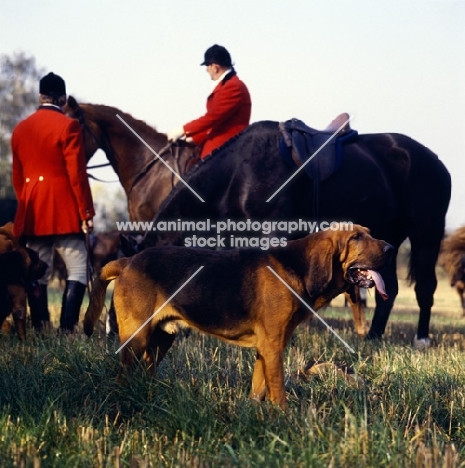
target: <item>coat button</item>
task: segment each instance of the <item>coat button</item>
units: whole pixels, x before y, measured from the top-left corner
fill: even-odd
[[[30,182],[30,178],[26,178],[25,182],[26,180],[26,183],[28,183]]]
[[[43,181],[44,179],[44,177],[43,176],[39,176],[39,181]]]

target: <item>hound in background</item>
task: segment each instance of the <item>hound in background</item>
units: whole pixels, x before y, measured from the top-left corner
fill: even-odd
[[[37,253],[30,249],[21,247],[18,239],[14,236],[13,231],[14,226],[11,221],[0,228],[0,328],[5,331],[9,329],[9,324],[5,319],[10,315],[12,315],[19,338],[24,341],[26,337],[27,293],[34,294],[37,282],[44,274],[48,265],[41,261]]]
[[[465,226],[462,226],[453,232],[443,240],[439,257],[438,262],[445,270],[449,278],[451,287],[455,288],[459,297],[462,310],[462,314],[465,318]]]

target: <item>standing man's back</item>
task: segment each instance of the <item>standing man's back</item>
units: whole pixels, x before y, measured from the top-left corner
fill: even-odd
[[[18,207],[14,223],[14,234],[25,239],[28,247],[36,251],[41,259],[49,266],[45,274],[39,281],[41,288],[40,295],[29,293],[28,298],[33,326],[38,331],[51,322],[48,307],[47,285],[50,279],[55,248],[59,252],[65,262],[68,275],[62,301],[60,321],[60,331],[71,334],[77,324],[87,281],[87,255],[84,234],[92,229],[94,212],[92,197],[86,171],[86,162],[79,123],[63,114],[62,107],[66,102],[66,89],[64,80],[52,72],[40,79],[38,110],[15,127],[11,140],[13,159],[13,183],[18,201]]]

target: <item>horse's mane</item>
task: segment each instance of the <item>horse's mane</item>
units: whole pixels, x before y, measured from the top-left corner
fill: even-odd
[[[278,123],[269,121],[260,121],[251,124],[242,131],[230,139],[223,145],[216,149],[204,159],[199,162],[184,176],[184,180],[188,183],[194,178],[198,177],[199,173],[202,174],[206,171],[212,171],[211,174],[215,174],[213,165],[220,164],[221,158],[233,145],[235,145],[239,138],[249,133],[255,132],[257,133],[262,131],[265,126],[273,124],[277,127]],[[176,197],[178,193],[186,188],[184,182],[179,182],[171,191],[164,201],[155,217],[155,220],[161,212],[162,213],[165,207],[168,206],[172,199]]]
[[[447,274],[452,279],[455,275],[462,267],[462,258],[465,253],[465,226],[462,226],[445,238],[444,238],[441,246],[441,250],[438,261],[439,265],[443,267]]]
[[[137,119],[130,114],[115,107],[101,104],[83,103],[85,104],[79,104],[86,117],[92,119],[92,117],[101,121],[108,122],[109,125],[114,124],[116,119],[119,124],[123,126],[125,125],[117,118],[118,115],[132,128],[140,135],[149,135],[153,137],[164,135],[163,133],[158,132],[156,128],[148,124],[144,120]]]

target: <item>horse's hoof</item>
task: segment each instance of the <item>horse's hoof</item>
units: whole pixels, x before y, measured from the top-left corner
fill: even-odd
[[[416,334],[413,343],[413,348],[416,350],[420,351],[424,351],[430,347],[431,343],[429,338],[424,338],[418,339]]]
[[[371,330],[370,330],[366,336],[365,337],[365,341],[381,341],[382,339],[382,334],[380,334]]]

